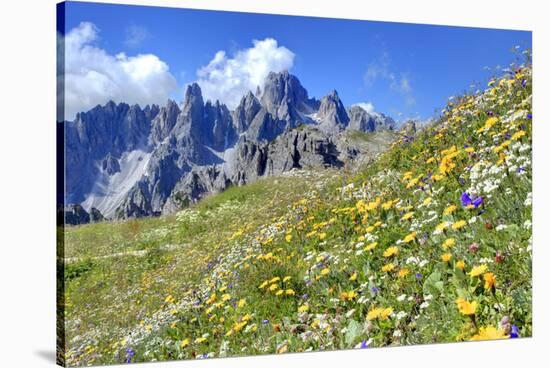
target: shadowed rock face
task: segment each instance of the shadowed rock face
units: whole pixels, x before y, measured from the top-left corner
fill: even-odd
[[[190,84],[186,89],[182,107],[170,99],[164,107],[147,106],[143,109],[136,105],[108,103],[77,115],[75,122],[65,122],[67,190],[65,202],[79,204],[81,209],[72,207],[69,212],[76,223],[85,219],[84,211],[94,221],[104,219],[150,216],[174,211],[201,198],[206,194],[223,190],[230,185],[244,185],[267,175],[278,175],[291,169],[329,166],[338,167],[364,153],[343,137],[348,129],[366,132],[395,129],[395,122],[384,114],[370,113],[355,105],[347,111],[335,90],[319,101],[309,97],[307,91],[296,77],[286,72],[268,74],[261,91],[247,93],[233,112],[222,103],[203,100],[202,91],[197,83]]]

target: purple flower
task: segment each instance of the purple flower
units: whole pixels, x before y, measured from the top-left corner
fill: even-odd
[[[363,349],[368,347],[368,343],[367,340],[362,340],[361,343],[360,348]]]
[[[378,288],[374,286],[374,287],[371,288],[371,292],[374,294],[378,293],[379,291],[379,289]]]
[[[510,338],[518,338],[519,336],[519,330],[517,326],[516,325],[512,325],[511,328]]]
[[[423,275],[421,273],[417,273],[416,272],[415,277],[418,279],[422,278]]]
[[[474,199],[473,199],[469,196],[467,192],[463,192],[460,199],[462,204],[464,207],[472,205],[474,208],[478,208],[483,202],[483,197],[478,197]]]
[[[265,319],[261,322],[265,325],[269,323],[269,320]]]
[[[527,116],[528,119],[532,119],[532,115],[530,112]]]
[[[131,348],[127,348],[126,351],[126,363],[131,363],[131,360],[134,355],[135,355],[135,351]]]

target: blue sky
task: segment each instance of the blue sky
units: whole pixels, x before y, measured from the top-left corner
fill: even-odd
[[[386,113],[398,119],[409,117],[428,118],[445,105],[448,97],[470,89],[474,83],[483,86],[499,65],[505,67],[519,56],[510,51],[515,46],[531,49],[531,32],[517,31],[302,17],[120,5],[69,2],[66,9],[65,34],[82,26],[82,22],[93,25],[86,39],[70,52],[82,54],[73,60],[73,67],[66,66],[68,75],[75,75],[74,90],[68,85],[76,111],[107,97],[143,104],[147,99],[160,100],[167,95],[181,103],[185,84],[195,81],[204,82],[207,94],[230,100],[251,82],[238,79],[261,76],[264,70],[248,72],[259,63],[266,67],[287,68],[298,77],[311,96],[320,98],[335,88],[346,106],[357,103],[369,103],[378,111]],[[83,53],[87,45],[102,56],[96,65],[88,65],[88,60],[95,58]],[[132,69],[134,74],[112,76],[106,69],[117,69],[108,65],[120,66],[122,75]],[[144,65],[146,76],[140,79],[133,65]],[[276,43],[254,45],[253,40],[273,39]],[[218,61],[206,68],[220,50],[225,52]],[[147,63],[138,55],[151,55]],[[94,78],[88,90],[84,87],[90,78]],[[152,94],[145,90],[153,88],[159,90]],[[219,74],[232,74],[229,79]],[[215,84],[234,84],[220,87]],[[203,68],[201,77],[196,73]],[[102,73],[110,74],[103,79]]]

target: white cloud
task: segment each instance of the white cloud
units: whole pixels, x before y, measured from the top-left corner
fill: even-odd
[[[416,101],[413,95],[413,89],[409,77],[406,73],[398,73],[391,69],[389,54],[387,52],[383,52],[379,59],[370,63],[363,77],[366,86],[371,88],[376,80],[381,79],[387,81],[390,89],[402,95],[406,106],[410,107],[414,105]]]
[[[94,44],[98,37],[99,30],[93,23],[83,22],[77,27],[68,32],[64,38],[65,56],[65,96],[65,119],[72,120],[77,112],[89,110],[98,104],[103,104],[110,100],[143,106],[154,103],[163,105],[177,86],[176,80],[169,70],[168,65],[153,54],[141,54],[134,56],[128,56],[124,53],[112,55]],[[63,42],[61,35],[58,42]]]
[[[209,99],[213,101],[219,100],[232,108],[237,106],[242,96],[249,91],[255,92],[258,85],[262,89],[265,78],[270,71],[277,72],[290,69],[293,65],[295,54],[283,46],[279,46],[276,40],[271,38],[267,38],[263,40],[253,40],[253,47],[239,51],[229,59],[224,51],[218,51],[208,65],[201,67],[197,72],[198,82],[202,90],[205,100]]]
[[[355,105],[360,107],[364,110],[369,113],[371,113],[375,112],[375,108],[373,104],[370,102],[364,102],[362,103],[356,103]]]
[[[125,40],[124,42],[127,47],[134,48],[139,46],[145,41],[150,38],[150,33],[146,28],[136,25],[132,25],[127,27],[125,31]]]

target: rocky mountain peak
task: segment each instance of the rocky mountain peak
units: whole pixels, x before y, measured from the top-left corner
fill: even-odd
[[[341,100],[340,99],[336,90],[332,90],[328,95],[324,96],[321,100],[319,109],[317,113],[317,118],[320,122],[321,129],[331,132],[344,129],[349,124],[349,118],[345,108]]]

